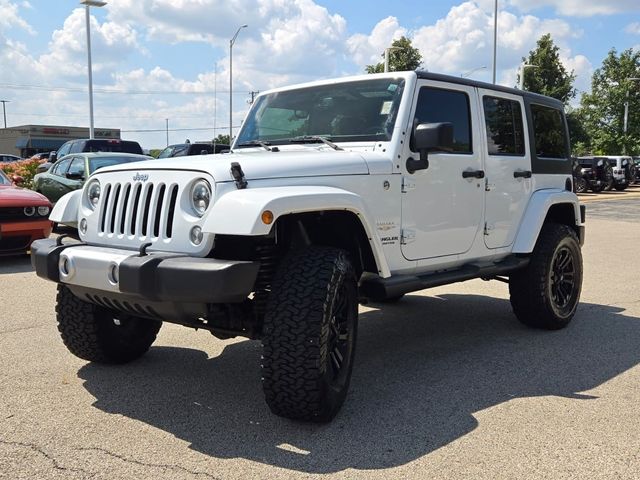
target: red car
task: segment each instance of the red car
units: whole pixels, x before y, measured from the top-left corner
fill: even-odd
[[[48,219],[52,205],[44,196],[30,190],[17,187],[1,169],[0,171],[0,255],[23,253],[27,251],[34,240],[48,237],[52,230],[52,224]]]

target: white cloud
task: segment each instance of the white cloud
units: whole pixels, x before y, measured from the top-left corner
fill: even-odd
[[[568,16],[585,17],[600,15],[610,15],[622,13],[630,13],[640,11],[640,2],[636,0],[537,0],[533,2],[530,0],[508,0],[510,4],[526,12],[545,7],[553,7],[557,13]]]
[[[34,30],[19,14],[20,7],[17,3],[6,0],[0,0],[0,32],[11,28],[15,26],[24,30],[31,34],[35,34]],[[22,8],[31,8],[27,1],[26,4],[22,3]]]
[[[626,26],[625,31],[626,32],[631,34],[640,35],[640,22],[634,22]]]
[[[65,21],[61,30],[54,30],[49,47],[49,53],[42,56],[39,60],[46,69],[60,75],[75,76],[86,75],[86,22],[84,9],[77,7]],[[104,69],[112,69],[121,62],[134,49],[138,49],[137,32],[129,25],[112,22],[99,23],[92,15],[90,21],[93,64],[94,71],[99,72]]]
[[[445,18],[438,20],[435,24],[422,27],[414,33],[413,43],[423,54],[426,68],[432,71],[457,74],[485,65],[491,69],[493,42],[493,13],[487,12],[475,2],[466,2],[458,6],[452,7]],[[578,35],[566,21],[555,19],[541,19],[531,15],[517,16],[503,9],[498,15],[498,70],[506,69],[515,70],[525,55],[535,47],[536,40],[545,33],[551,33],[553,40],[562,48],[566,46],[567,40]],[[509,77],[504,79],[511,84]]]
[[[362,66],[377,63],[381,61],[381,55],[387,47],[391,45],[393,41],[407,35],[407,30],[400,26],[396,17],[389,16],[377,23],[369,35],[363,34],[353,34],[347,41],[347,50],[351,55],[356,64]]]

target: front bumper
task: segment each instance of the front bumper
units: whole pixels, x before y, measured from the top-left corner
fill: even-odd
[[[49,236],[52,230],[52,222],[44,218],[35,220],[4,222],[0,224],[0,254],[20,252],[25,252],[34,240],[45,238]]]
[[[81,243],[60,244],[54,239],[44,239],[33,242],[31,249],[31,260],[38,276],[71,287],[103,292],[111,297],[123,296],[155,302],[188,303],[232,303],[241,302],[252,292],[259,266],[259,262],[211,259],[161,252],[150,252],[144,256],[129,250],[92,246]]]

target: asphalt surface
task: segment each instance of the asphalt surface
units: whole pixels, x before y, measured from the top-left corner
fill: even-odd
[[[637,253],[640,236],[640,199],[589,201],[587,241],[583,249],[585,276],[581,305],[571,326],[558,332],[535,331],[520,325],[511,312],[505,283],[473,281],[409,295],[395,306],[361,308],[357,356],[350,393],[342,411],[331,424],[318,426],[289,421],[271,415],[263,400],[260,383],[260,343],[241,340],[221,341],[204,332],[166,324],[149,353],[140,360],[117,368],[90,364],[68,354],[56,331],[54,311],[55,285],[34,276],[27,257],[0,259],[0,479],[282,479],[289,478],[542,479],[640,479],[640,266]]]

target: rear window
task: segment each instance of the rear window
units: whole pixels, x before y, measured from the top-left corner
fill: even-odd
[[[82,150],[84,152],[118,152],[138,154],[144,154],[138,142],[131,141],[109,140],[85,140]]]
[[[563,119],[563,115],[560,110],[553,108],[536,104],[531,104],[531,110],[533,122],[536,156],[540,158],[559,158],[568,158],[566,133]]]
[[[89,164],[90,174],[101,168],[114,165],[136,162],[145,160],[143,158],[131,157],[122,156],[124,157],[109,156],[111,157],[98,158],[94,158],[90,159]]]

